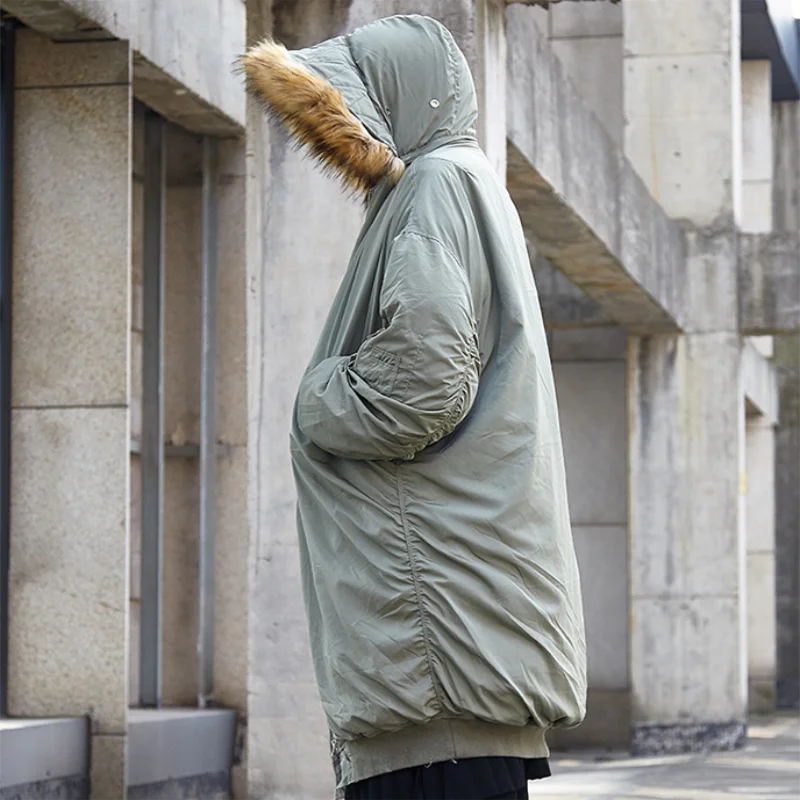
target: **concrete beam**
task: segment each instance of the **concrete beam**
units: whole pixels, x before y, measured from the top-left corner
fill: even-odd
[[[745,341],[742,356],[741,377],[747,412],[749,416],[759,416],[764,417],[766,422],[773,425],[778,424],[779,402],[778,376],[773,362],[762,354],[750,341]]]
[[[531,262],[545,325],[548,330],[589,328],[614,324],[596,301],[587,296],[581,288],[570,282],[568,278],[543,257],[531,253]]]
[[[33,29],[54,40],[77,40],[107,38],[112,34],[96,22],[77,12],[67,3],[60,0],[2,0],[0,8]]]
[[[513,7],[508,10],[508,188],[518,208],[525,232],[541,254],[598,304],[607,317],[635,331],[676,332],[682,329],[686,263],[684,241],[678,226],[669,220],[595,115],[586,106],[528,10]]]
[[[197,8],[178,3],[156,5],[155,0],[150,0],[152,9],[140,8],[136,14],[130,13],[127,0],[99,3],[88,0],[0,0],[0,7],[32,29],[58,42],[116,38],[129,41],[133,56],[133,91],[136,98],[169,120],[197,134],[236,137],[244,133],[244,92],[242,82],[232,71],[233,60],[244,46],[244,12],[239,9],[237,0],[228,0],[227,4],[214,4],[212,12],[220,24],[207,14],[201,14],[202,25],[193,24]],[[175,53],[174,46],[178,31],[191,32],[187,39],[194,45]],[[217,50],[202,46],[214,35],[219,35],[222,43]],[[235,16],[232,12],[240,13],[241,31],[237,29]]]
[[[800,234],[793,231],[763,234],[740,234],[739,239],[739,308],[741,332],[748,335],[779,334],[800,330]]]

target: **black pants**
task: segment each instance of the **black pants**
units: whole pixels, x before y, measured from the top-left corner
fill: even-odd
[[[373,777],[347,786],[345,790],[345,800],[528,800],[527,781],[547,777],[551,774],[547,758],[532,759],[494,757],[485,757],[435,763],[430,765],[413,767]]]

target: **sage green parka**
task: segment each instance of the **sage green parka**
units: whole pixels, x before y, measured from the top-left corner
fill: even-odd
[[[250,50],[243,62],[250,87],[312,152],[367,196],[366,219],[317,346],[298,391],[290,440],[297,490],[301,566],[314,664],[324,711],[343,758],[341,785],[411,765],[486,755],[537,757],[548,755],[544,734],[550,727],[578,725],[585,713],[585,642],[578,573],[571,534],[556,398],[544,327],[522,228],[515,207],[476,141],[476,96],[468,65],[449,32],[432,18],[390,17],[309,49],[290,53],[269,40]]]

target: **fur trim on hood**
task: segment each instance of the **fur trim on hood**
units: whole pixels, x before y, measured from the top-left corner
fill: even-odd
[[[248,91],[264,103],[268,111],[275,113],[287,127],[300,145],[305,146],[322,165],[339,173],[349,187],[361,193],[367,193],[387,175],[396,184],[405,169],[403,161],[385,144],[372,136],[362,123],[349,109],[341,92],[296,61],[281,44],[267,39],[248,50],[242,60],[242,67],[246,76]]]

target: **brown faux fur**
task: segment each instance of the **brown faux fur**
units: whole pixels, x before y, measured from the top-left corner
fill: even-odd
[[[271,40],[265,40],[248,50],[241,61],[249,91],[266,103],[268,110],[275,112],[287,126],[300,144],[306,146],[323,165],[339,172],[347,184],[358,192],[366,193],[388,174],[395,183],[402,176],[405,165],[386,145],[373,137],[347,107],[340,91],[292,59],[285,47]]]

